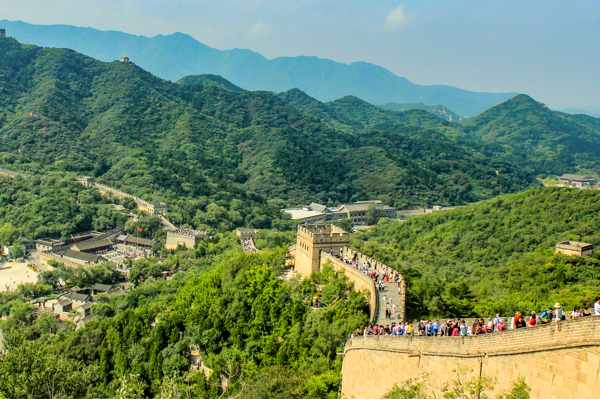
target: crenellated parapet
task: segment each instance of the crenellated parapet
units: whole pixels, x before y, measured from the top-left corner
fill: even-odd
[[[455,380],[455,371],[459,367],[470,369],[475,375],[484,374],[499,379],[493,392],[485,393],[490,399],[509,387],[517,379],[522,376],[531,389],[531,398],[600,398],[600,341],[600,315],[530,327],[474,336],[441,337],[405,336],[378,336],[356,337],[346,342],[342,372],[342,398],[381,398],[396,384],[401,384],[409,379],[421,377],[429,373],[433,379],[432,384],[438,388]]]

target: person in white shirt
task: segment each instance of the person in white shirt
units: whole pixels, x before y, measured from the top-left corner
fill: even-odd
[[[597,297],[594,306],[595,316],[600,316],[600,297]]]

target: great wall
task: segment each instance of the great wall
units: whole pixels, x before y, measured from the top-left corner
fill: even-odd
[[[488,395],[494,396],[507,389],[518,377],[524,377],[531,390],[531,398],[600,398],[600,316],[560,322],[484,335],[451,337],[397,336],[362,336],[347,340],[343,353],[341,398],[381,398],[397,384],[430,374],[433,386],[439,389],[456,378],[455,371],[460,367],[471,369],[474,374],[485,375],[498,378],[494,391]],[[300,225],[298,229],[296,245],[291,255],[294,259],[296,272],[306,277],[330,263],[337,271],[344,271],[346,277],[354,283],[354,290],[365,292],[369,301],[371,323],[390,324],[390,320],[382,320],[382,292],[377,291],[373,280],[350,264],[350,259],[359,264],[367,263],[377,270],[382,270],[387,266],[348,247],[348,233],[332,225]],[[400,275],[400,292],[396,298],[399,305],[399,321],[405,320],[406,290],[403,279]],[[396,292],[385,289],[388,295]]]
[[[570,321],[476,336],[450,337],[423,337],[369,336],[350,339],[345,345],[342,372],[342,398],[381,398],[396,384],[431,373],[433,386],[440,387],[454,379],[454,371],[460,366],[471,368],[477,375],[485,374],[498,379],[493,395],[509,387],[511,382],[522,376],[531,389],[531,398],[600,398],[600,316],[580,318]]]
[[[523,376],[530,389],[532,398],[600,398],[600,315],[533,327],[474,336],[450,337],[394,336],[364,336],[348,339],[343,352],[341,394],[343,398],[381,398],[397,384],[430,374],[432,386],[440,389],[455,378],[455,370],[460,367],[467,367],[475,374],[491,376],[497,379],[494,391],[485,395],[493,396],[508,388],[515,379]],[[384,264],[349,248],[349,234],[332,225],[298,226],[297,241],[292,254],[296,272],[307,277],[329,263],[338,271],[344,271],[345,276],[354,283],[354,289],[367,295],[370,311],[370,323],[390,323],[383,320],[382,294],[387,293],[399,306],[397,318],[401,321],[406,318],[406,288],[402,276],[399,282],[400,290],[396,293],[394,285],[387,284],[383,292],[378,291],[373,280],[349,263],[366,264],[378,272],[388,267]],[[96,186],[101,192],[123,197],[132,197],[140,209],[147,210],[160,217],[169,229],[177,229],[165,219],[166,203],[153,204],[102,184],[79,180],[81,184]],[[170,231],[175,245],[188,245],[187,241],[194,240],[193,235]],[[25,174],[0,168],[0,174],[15,177],[30,177]],[[240,238],[253,238],[256,231],[243,229],[237,232]]]

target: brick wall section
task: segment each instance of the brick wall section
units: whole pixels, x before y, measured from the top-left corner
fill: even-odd
[[[358,291],[368,291],[368,297],[370,312],[370,321],[372,325],[377,317],[378,309],[378,298],[375,286],[374,281],[365,275],[333,256],[332,256],[325,252],[321,252],[321,266],[325,265],[327,262],[331,262],[334,267],[337,271],[344,271],[346,277],[354,283],[354,289]]]
[[[369,264],[375,268],[376,270],[381,271],[385,268],[389,270],[391,269],[388,266],[374,259],[356,251],[346,246],[342,247],[342,256],[352,259],[356,256],[356,262],[361,265],[364,264]],[[399,320],[404,321],[406,317],[406,286],[404,278],[400,275],[401,282],[400,283],[401,287],[400,294],[400,300],[398,304]],[[378,321],[386,325],[389,321]],[[387,296],[390,296],[389,292]],[[392,285],[388,285],[391,287]]]
[[[20,176],[24,178],[27,178],[31,176],[32,175],[25,174],[20,172],[9,170],[4,168],[0,168],[0,174],[12,177]]]
[[[471,337],[401,337],[387,336],[354,338],[346,343],[342,374],[343,378],[342,391],[344,398],[380,398],[396,384],[420,376],[427,372],[432,374],[432,384],[440,386],[453,379],[453,371],[460,365],[470,367],[477,372],[482,368],[483,373],[497,378],[496,393],[509,388],[510,382],[523,375],[531,389],[532,398],[600,398],[600,317],[586,317],[574,321],[562,322],[559,326],[555,323],[540,326]]]

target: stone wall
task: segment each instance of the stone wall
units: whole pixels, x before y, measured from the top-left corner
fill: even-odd
[[[344,271],[346,277],[354,283],[354,289],[357,291],[367,291],[370,311],[370,324],[374,323],[378,313],[378,298],[374,281],[362,273],[335,257],[325,252],[321,252],[321,265],[325,265],[326,262],[331,262],[336,271]]]
[[[370,265],[376,270],[381,271],[384,269],[391,270],[388,266],[374,259],[356,251],[348,247],[344,246],[341,250],[343,258],[348,257],[348,259],[353,260],[360,265],[365,264]],[[400,295],[400,301],[398,305],[399,306],[400,320],[404,322],[406,315],[406,284],[404,279],[402,275],[400,275],[400,288],[401,286]],[[353,269],[352,267],[347,269]]]
[[[600,398],[600,317],[587,317],[565,322],[545,325],[484,335],[465,337],[416,337],[370,336],[351,339],[346,344],[342,369],[342,397],[347,398],[380,398],[397,383],[421,376],[425,373],[431,373],[433,386],[440,388],[455,377],[453,371],[459,366],[471,367],[475,373],[481,373],[498,378],[495,394],[510,387],[510,382],[523,375],[531,389],[531,398]]]
[[[4,168],[0,168],[0,175],[4,175],[12,177],[20,176],[24,178],[27,178],[31,176],[32,175],[25,174],[20,172],[9,170]]]
[[[169,231],[167,235],[165,246],[166,249],[169,250],[177,249],[178,246],[183,246],[187,248],[194,248],[198,240],[197,236],[182,234]]]
[[[337,250],[349,244],[349,234],[338,227],[334,225],[298,225],[295,259],[295,271],[306,277],[310,276],[313,272],[318,272],[320,267],[320,251],[326,252],[330,249]]]
[[[256,229],[238,228],[240,229],[236,229],[236,234],[237,236],[242,238],[243,239],[253,239],[258,232],[258,230]]]

